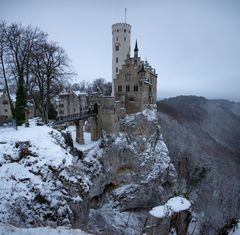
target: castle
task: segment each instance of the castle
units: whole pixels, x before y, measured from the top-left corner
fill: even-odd
[[[141,112],[149,105],[156,104],[157,84],[157,75],[154,69],[146,62],[142,61],[138,54],[138,46],[136,40],[134,51],[134,57],[130,56],[131,51],[130,47],[131,41],[131,25],[126,23],[117,23],[112,26],[112,96],[105,97],[100,94],[91,94],[87,95],[74,92],[60,94],[56,107],[58,114],[58,118],[64,122],[65,121],[74,120],[76,127],[76,141],[82,144],[84,143],[83,124],[84,117],[88,117],[91,124],[91,136],[92,140],[96,140],[101,137],[102,130],[108,133],[114,134],[119,131],[119,120],[127,114]],[[94,115],[90,116],[88,115],[88,108],[94,109]]]
[[[157,75],[154,69],[146,62],[142,61],[138,54],[138,46],[136,40],[133,57],[131,57],[131,25],[126,23],[117,23],[112,25],[112,95],[107,97],[97,93],[88,94],[77,92],[65,92],[60,94],[57,100],[55,100],[55,107],[58,114],[58,119],[63,122],[75,121],[76,127],[76,141],[80,143],[84,143],[83,127],[84,123],[82,122],[88,118],[91,125],[91,136],[92,140],[96,140],[101,137],[102,131],[113,134],[119,132],[119,120],[127,114],[139,112],[142,112],[148,105],[156,103],[157,81]],[[0,90],[0,120],[6,121],[11,119],[11,115],[9,101],[5,91]],[[27,113],[28,118],[34,117],[34,101],[29,103]]]
[[[112,26],[112,89],[112,93],[115,98],[115,100],[120,102],[121,108],[125,108],[126,113],[131,113],[140,112],[144,110],[149,104],[156,104],[157,80],[157,75],[154,69],[146,62],[141,61],[141,59],[138,55],[138,46],[136,40],[134,51],[134,56],[130,58],[130,45],[131,25],[124,23],[117,23]]]

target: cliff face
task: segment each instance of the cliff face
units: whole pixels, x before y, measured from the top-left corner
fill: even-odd
[[[97,175],[93,173],[91,180],[93,186],[90,190],[90,212],[89,225],[91,232],[99,234],[141,234],[145,225],[149,210],[153,207],[160,204],[168,199],[169,195],[173,195],[173,188],[176,177],[175,170],[170,161],[167,148],[162,140],[162,136],[158,124],[155,111],[147,109],[144,113],[129,115],[120,122],[120,132],[115,136],[110,136],[104,135],[101,145],[101,155],[90,152],[84,161],[98,161],[101,167],[101,172]]]
[[[202,97],[189,96],[189,97],[179,96],[181,97],[172,98],[158,102],[158,112],[159,124],[161,125],[164,138],[175,166],[178,173],[178,191],[187,195],[196,205],[192,207],[196,214],[197,220],[196,226],[200,229],[195,231],[195,235],[201,232],[204,234],[214,234],[228,219],[240,217],[240,200],[239,196],[240,192],[240,173],[239,169],[240,165],[240,104],[223,100],[208,100]]]

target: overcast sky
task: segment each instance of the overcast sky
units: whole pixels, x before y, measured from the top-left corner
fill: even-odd
[[[65,49],[72,62],[73,69],[78,73],[77,79],[91,81],[96,78],[102,77],[111,82],[111,62],[112,50],[111,39],[112,35],[111,30],[112,24],[124,21],[124,9],[127,8],[127,23],[132,24],[131,48],[134,48],[135,39],[138,40],[139,53],[142,59],[147,60],[156,70],[158,74],[158,98],[180,95],[199,95],[211,98],[226,98],[232,100],[240,101],[240,0],[106,0],[4,0],[0,0],[0,20],[4,20],[8,23],[20,22],[24,25],[31,25],[36,26],[48,33],[51,40],[56,41]]]

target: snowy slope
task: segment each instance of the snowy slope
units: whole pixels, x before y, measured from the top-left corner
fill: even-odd
[[[47,126],[35,126],[32,121],[30,128],[19,127],[17,131],[12,128],[1,128],[0,131],[0,216],[0,222],[10,222],[18,225],[22,223],[33,225],[40,225],[50,218],[56,220],[56,224],[64,224],[69,222],[68,216],[63,216],[70,213],[68,206],[65,199],[66,197],[61,182],[57,177],[58,173],[62,171],[65,167],[72,165],[72,160],[73,156],[67,151],[63,138],[59,132]],[[61,217],[61,223],[59,220]]]
[[[18,228],[10,225],[0,224],[0,234],[3,235],[87,235],[89,234],[82,231],[79,229],[71,229],[63,227],[57,228],[55,229],[47,227],[29,228]]]

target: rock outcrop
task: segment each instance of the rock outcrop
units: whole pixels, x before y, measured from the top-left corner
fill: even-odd
[[[92,186],[89,191],[90,203],[90,212],[89,223],[90,231],[99,234],[137,234],[141,234],[144,229],[149,209],[155,206],[169,198],[169,195],[173,195],[174,185],[176,178],[175,168],[171,163],[166,146],[163,141],[155,110],[148,109],[141,113],[133,114],[120,121],[120,131],[116,136],[104,135],[99,149],[91,151],[83,161],[90,167],[93,165],[97,166],[91,174],[91,180]]]

